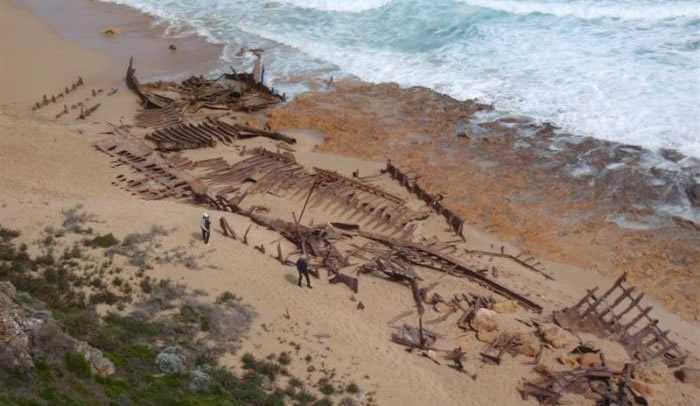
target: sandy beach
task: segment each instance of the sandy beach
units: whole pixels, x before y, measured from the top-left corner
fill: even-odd
[[[282,265],[274,256],[281,237],[243,215],[222,211],[185,199],[143,199],[114,180],[130,171],[94,147],[97,142],[114,135],[116,126],[134,126],[140,101],[124,82],[126,68],[132,55],[140,82],[208,74],[216,65],[221,48],[198,37],[163,38],[163,27],[152,27],[150,18],[127,8],[77,0],[65,8],[36,1],[0,0],[0,224],[22,231],[21,241],[31,244],[49,224],[61,223],[62,212],[80,204],[97,219],[91,226],[97,234],[111,233],[120,238],[161,225],[171,231],[162,241],[164,249],[182,249],[198,257],[202,267],[196,271],[179,264],[157,265],[147,272],[154,278],[170,279],[213,297],[230,290],[250,304],[258,315],[237,353],[223,356],[223,364],[240,372],[240,354],[247,352],[263,355],[288,349],[291,342],[300,343],[299,360],[289,365],[290,373],[316,383],[323,370],[332,370],[346,382],[356,382],[362,389],[361,404],[398,405],[493,405],[538,404],[534,397],[524,401],[516,387],[538,376],[526,356],[504,357],[500,365],[483,364],[479,355],[488,344],[454,324],[461,312],[429,326],[441,336],[435,348],[447,351],[461,347],[466,353],[466,373],[458,372],[440,357],[423,356],[391,341],[392,328],[403,323],[417,324],[415,313],[389,325],[398,315],[414,309],[414,301],[407,286],[373,274],[361,276],[357,294],[342,284],[329,284],[323,271],[311,290],[297,288],[295,267]],[[528,252],[540,262],[549,279],[513,262],[461,256],[485,267],[499,266],[498,281],[543,306],[541,315],[519,307],[512,313],[499,313],[501,331],[530,333],[534,330],[517,319],[549,323],[552,312],[573,305],[594,286],[604,290],[626,271],[631,285],[646,293],[641,306],[654,306],[651,315],[688,356],[685,366],[700,366],[700,234],[695,223],[669,217],[655,230],[624,229],[606,220],[622,206],[633,206],[639,216],[653,215],[654,190],[625,172],[589,185],[588,181],[559,177],[551,167],[537,167],[536,147],[512,153],[503,153],[515,140],[513,134],[471,140],[452,135],[454,123],[479,108],[476,104],[456,101],[425,89],[401,89],[393,85],[370,85],[349,81],[336,84],[334,91],[312,93],[256,113],[232,113],[230,119],[297,138],[293,148],[296,161],[307,168],[320,167],[351,177],[354,171],[421,210],[425,205],[381,171],[387,161],[420,174],[423,187],[444,196],[443,203],[465,219],[462,242],[434,212],[417,229],[415,238],[450,240],[460,250]],[[460,293],[493,294],[467,279],[418,266],[422,285],[448,299]],[[280,150],[274,140],[253,138],[228,145],[189,150],[182,155],[191,161],[224,157],[231,165],[242,160],[242,148]],[[671,379],[651,386],[650,405],[693,405],[700,397],[700,389]],[[292,201],[264,195],[251,198],[254,204],[266,206],[266,215],[282,218],[302,209],[303,199]],[[630,358],[618,342],[579,332],[583,342],[591,342],[603,350],[609,361],[627,362]],[[210,245],[201,244],[198,221],[205,210],[212,216],[214,229]],[[58,94],[81,77],[84,85],[35,112],[31,107],[45,96]],[[223,216],[241,236],[249,227],[248,245],[222,236],[218,222]],[[564,349],[548,348],[537,362],[558,371]],[[321,205],[309,209],[304,224],[335,221]],[[446,310],[427,305],[426,319],[439,319]],[[109,39],[99,33],[108,26],[125,30]],[[99,108],[86,119],[78,119],[81,110],[99,104]],[[319,368],[312,372],[301,359],[308,354]],[[589,400],[571,395],[570,404],[594,404]],[[279,245],[289,254],[297,248],[286,239]],[[573,149],[560,160],[573,159],[580,150]],[[149,131],[133,128],[133,134],[140,138]],[[612,192],[612,185],[628,185]]]

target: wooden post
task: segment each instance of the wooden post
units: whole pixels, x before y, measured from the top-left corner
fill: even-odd
[[[625,331],[625,334],[627,334],[626,331],[627,330],[648,314],[652,309],[653,308],[651,306],[647,307],[636,316],[632,321],[622,327]]]
[[[587,290],[587,294],[576,304],[570,308],[570,310],[574,310],[578,311],[578,310],[582,305],[588,301],[588,299],[592,297],[594,293],[598,290],[598,289],[597,285],[595,288],[591,290]],[[503,253],[503,247],[501,247],[501,253]]]
[[[641,299],[644,297],[644,293],[641,293],[636,299],[632,300],[632,301],[629,306],[618,315],[619,320],[620,319],[631,310],[640,303]]]
[[[600,314],[599,318],[602,320],[605,315],[610,312],[625,299],[631,296],[631,294],[635,289],[636,288],[632,287],[628,289],[623,288],[623,293],[606,309],[601,313]],[[613,316],[614,318],[614,314],[613,312]]]
[[[594,311],[596,307],[614,291],[626,278],[627,273],[623,273],[608,291],[606,292],[587,309],[581,316],[581,318],[585,318],[590,312]]]

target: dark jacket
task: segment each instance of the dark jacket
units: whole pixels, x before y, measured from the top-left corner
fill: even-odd
[[[297,270],[302,273],[307,273],[308,271],[308,262],[304,257],[300,257],[297,261],[296,264]]]

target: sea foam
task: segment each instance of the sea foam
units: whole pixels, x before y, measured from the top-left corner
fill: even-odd
[[[367,0],[345,1],[317,0],[286,0],[275,2],[256,0],[110,0],[133,6],[177,27],[176,32],[185,32],[187,27],[225,45],[221,69],[250,67],[251,56],[237,57],[240,47],[265,48],[266,77],[282,88],[285,79],[303,76],[340,77],[350,74],[371,82],[395,82],[404,86],[426,86],[459,99],[472,98],[542,121],[551,121],[569,133],[655,148],[670,148],[700,158],[700,8],[697,3],[680,0],[488,0]]]

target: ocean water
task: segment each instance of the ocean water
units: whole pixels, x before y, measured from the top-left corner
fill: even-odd
[[[283,91],[295,93],[303,90],[299,77],[336,78],[353,75],[370,82],[396,82],[404,86],[426,86],[459,99],[471,98],[493,104],[498,108],[553,123],[572,133],[648,147],[677,149],[687,155],[700,158],[700,3],[693,0],[291,0],[274,1],[252,0],[102,0],[138,8],[167,23],[170,35],[185,35],[194,32],[207,36],[211,41],[225,44],[221,68],[249,69],[253,57],[236,55],[241,47],[265,48],[266,80]]]

